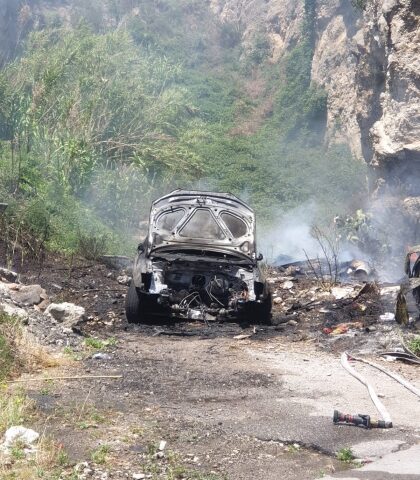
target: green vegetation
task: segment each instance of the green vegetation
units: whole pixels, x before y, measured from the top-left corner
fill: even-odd
[[[411,351],[416,355],[419,356],[420,354],[420,336],[415,336],[408,342],[408,346]]]
[[[337,459],[345,463],[352,463],[355,457],[351,449],[352,448],[343,448],[339,450],[336,455]]]
[[[99,350],[99,349],[103,349],[108,347],[112,347],[116,345],[116,339],[114,338],[113,337],[105,340],[98,339],[93,337],[89,337],[85,339],[84,343],[86,347],[88,347]]]
[[[316,0],[305,0],[305,17],[300,41],[277,66],[269,63],[270,45],[265,30],[256,32],[247,51],[241,44],[243,26],[240,21],[221,24],[204,3],[197,0],[144,0],[138,9],[135,2],[97,1],[76,3],[67,17],[46,10],[41,27],[30,32],[18,50],[19,56],[0,71],[0,199],[9,203],[9,208],[0,218],[1,228],[9,262],[18,252],[43,260],[46,249],[95,259],[104,253],[131,252],[138,238],[137,224],[146,218],[152,199],[174,188],[225,189],[248,199],[261,219],[267,222],[280,213],[308,201],[316,201],[325,210],[334,206],[334,213],[340,213],[338,205],[347,203],[349,197],[363,190],[364,167],[354,160],[346,147],[339,145],[328,148],[324,145],[327,105],[327,93],[311,81],[311,66],[315,29]],[[258,87],[252,87],[253,77],[259,78]]]
[[[20,390],[14,393],[10,393],[5,390],[1,392],[0,399],[0,435],[3,435],[6,430],[11,426],[23,424],[30,416],[33,410],[33,404]]]
[[[61,475],[68,463],[68,457],[61,444],[55,442],[44,435],[43,434],[37,443],[37,450],[36,455],[26,455],[25,450],[26,445],[18,440],[11,446],[9,460],[6,462],[0,462],[0,478],[6,480],[43,478],[52,480],[62,478]],[[0,403],[0,437],[2,437],[8,428],[18,425],[30,425],[41,420],[41,414],[36,410],[35,402],[19,389],[12,387],[1,386]]]
[[[3,313],[0,313],[0,383],[4,382],[10,375],[13,369],[17,367],[18,359],[16,355],[15,342],[16,344],[15,333],[17,329],[18,321],[15,319]]]
[[[107,459],[107,455],[109,454],[110,450],[109,446],[104,444],[105,445],[101,445],[91,453],[91,459],[94,463],[98,464],[102,464],[106,463]]]

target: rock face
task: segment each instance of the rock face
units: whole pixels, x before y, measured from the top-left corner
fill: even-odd
[[[413,0],[385,0],[369,6],[366,15],[374,26],[375,36],[368,29],[365,34],[368,51],[379,53],[381,61],[382,81],[376,99],[377,118],[370,131],[372,154],[372,164],[385,172],[385,176],[391,176],[406,183],[407,177],[410,177],[410,192],[420,196],[418,181],[420,177],[420,37],[420,2]]]
[[[415,170],[420,170],[420,4],[417,0],[367,0],[365,11],[355,8],[349,0],[268,0],[211,0],[211,8],[223,21],[231,23],[241,30],[245,49],[256,32],[264,31],[270,39],[272,52],[272,61],[276,62],[293,47],[301,34],[305,3],[316,4],[315,44],[312,68],[312,80],[324,86],[328,93],[328,119],[327,140],[331,142],[344,141],[349,144],[355,155],[373,166],[388,180],[406,180],[407,173],[411,175],[411,193],[418,195],[420,173],[416,175]]]
[[[272,57],[273,61],[277,61],[291,46],[295,44],[300,35],[301,27],[301,22],[303,18],[304,5],[303,1],[289,0],[210,0],[210,6],[214,13],[219,16],[222,22],[231,24],[241,35],[245,48],[249,48],[253,38],[256,34],[264,32],[270,39],[272,50]]]

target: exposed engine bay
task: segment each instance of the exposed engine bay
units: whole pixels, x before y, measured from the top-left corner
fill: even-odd
[[[254,289],[254,275],[252,268],[248,269],[240,266],[226,264],[220,265],[204,262],[199,263],[186,261],[171,263],[162,260],[154,263],[149,285],[145,284],[145,288],[149,287],[148,293],[159,295],[158,303],[179,315],[189,318],[204,318],[207,314],[207,318],[229,316],[229,313],[236,313],[242,307],[245,302],[256,300],[256,295]]]

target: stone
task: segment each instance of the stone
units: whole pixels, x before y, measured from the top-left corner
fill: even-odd
[[[92,355],[92,359],[97,360],[110,360],[111,358],[112,357],[108,354],[101,352],[99,352]]]
[[[130,283],[132,279],[133,278],[127,275],[122,275],[117,277],[117,281],[119,284],[128,286]]]
[[[0,298],[10,298],[10,290],[12,285],[15,285],[13,284],[5,283],[0,281]]]
[[[133,479],[134,480],[142,480],[146,478],[146,475],[142,473],[133,473],[132,477]]]
[[[10,293],[11,298],[15,303],[23,305],[31,306],[36,305],[40,303],[48,297],[46,291],[39,285],[29,285],[25,286],[20,286],[18,290],[11,290]]]
[[[18,274],[15,272],[10,270],[3,267],[0,267],[0,278],[2,278],[10,282],[16,282],[18,279]]]
[[[39,438],[39,434],[35,431],[31,429],[26,428],[22,426],[12,426],[5,432],[4,439],[2,446],[4,449],[8,449],[14,445],[18,441],[22,443],[27,447],[31,447]]]
[[[0,312],[2,312],[12,317],[16,317],[24,321],[28,320],[29,316],[28,312],[22,308],[3,302],[0,302]]]
[[[380,320],[384,322],[395,321],[395,314],[392,312],[387,312],[383,314],[382,314],[379,316]]]
[[[161,451],[162,451],[166,448],[166,444],[167,442],[163,440],[161,442],[160,440],[159,449]]]
[[[85,309],[72,303],[63,302],[59,304],[53,303],[49,305],[45,311],[45,314],[50,316],[58,322],[65,325],[65,326],[70,327],[76,324],[85,318]]]
[[[77,464],[74,468],[75,473],[76,472],[79,472],[83,470],[84,468],[88,468],[89,466],[88,462],[84,461],[86,462],[81,462]]]

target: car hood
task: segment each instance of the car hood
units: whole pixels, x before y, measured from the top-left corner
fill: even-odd
[[[255,261],[256,256],[255,245],[255,214],[251,208],[235,196],[228,193],[221,193],[177,190],[153,202],[151,207],[148,240],[148,254],[159,251],[204,250],[224,254],[230,254]]]

